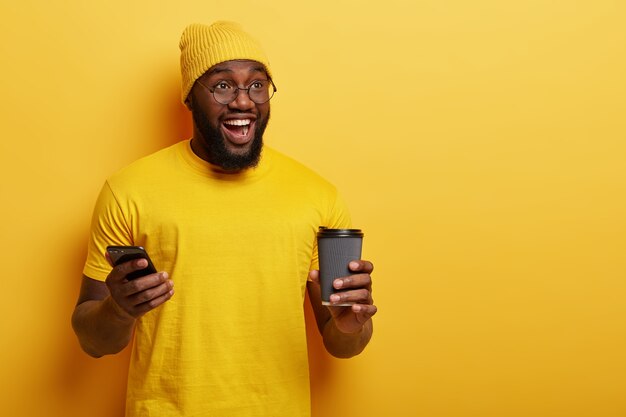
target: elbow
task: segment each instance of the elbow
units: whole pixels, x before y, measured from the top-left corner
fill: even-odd
[[[84,328],[83,321],[79,312],[78,305],[74,311],[71,318],[71,324],[80,346],[83,351],[90,356],[94,358],[99,358],[103,356],[87,342],[83,329]]]
[[[88,346],[79,341],[82,349],[86,354],[93,358],[100,358],[104,355],[92,349]]]
[[[108,351],[104,351],[97,345],[91,342],[85,337],[81,337],[81,335],[77,333],[78,342],[84,352],[88,355],[93,358],[100,358],[106,355],[115,354],[121,351],[126,346],[117,347],[113,347]]]
[[[115,348],[110,352],[103,351],[95,340],[93,340],[93,326],[89,325],[89,320],[85,317],[85,313],[81,307],[79,304],[74,310],[71,319],[71,325],[81,348],[86,354],[94,358],[99,358],[108,354],[113,354],[122,350],[126,346],[124,345],[118,348],[120,349]]]
[[[126,346],[125,344],[114,346],[108,346],[109,350],[104,350],[98,346],[97,346],[79,338],[79,343],[82,349],[85,353],[93,358],[100,358],[107,355],[113,355],[118,353],[122,351]]]
[[[324,344],[325,348],[329,354],[336,358],[341,359],[349,359],[360,354],[364,350],[365,346],[352,345],[348,346],[338,346],[335,344],[328,342],[324,339]]]
[[[328,353],[337,358],[342,359],[347,359],[358,355],[363,352],[365,348],[368,344],[372,336],[372,325],[371,320],[356,333],[341,333],[331,322],[326,327],[323,336],[323,343]]]
[[[357,356],[364,350],[367,343],[362,334],[342,334],[332,332],[334,333],[326,334],[323,338],[323,343],[327,352],[334,357],[340,359],[348,359]]]

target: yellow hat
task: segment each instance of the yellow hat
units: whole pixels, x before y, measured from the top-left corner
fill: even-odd
[[[179,45],[181,52],[180,58],[182,78],[182,98],[183,104],[196,80],[213,66],[226,61],[243,59],[257,61],[264,65],[269,75],[269,63],[258,42],[242,29],[240,25],[234,22],[218,21],[211,25],[197,24],[191,24],[183,31]]]

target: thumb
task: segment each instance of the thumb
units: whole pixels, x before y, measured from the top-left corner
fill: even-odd
[[[108,252],[109,251],[105,251],[105,257],[107,261],[110,265],[112,267],[116,266],[114,265],[112,260]]]
[[[320,284],[319,279],[319,271],[317,270],[311,270],[308,275],[308,281],[312,282],[318,285]]]

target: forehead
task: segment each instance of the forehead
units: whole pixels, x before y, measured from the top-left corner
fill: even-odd
[[[232,60],[223,62],[212,67],[203,75],[203,78],[208,78],[217,75],[230,75],[234,76],[237,75],[242,76],[257,75],[261,74],[266,75],[267,73],[264,65],[258,62],[250,60]]]

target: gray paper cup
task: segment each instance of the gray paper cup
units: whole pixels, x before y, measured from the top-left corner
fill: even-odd
[[[317,236],[319,260],[320,272],[320,280],[322,300],[322,305],[331,305],[330,300],[330,296],[334,293],[340,292],[343,290],[334,290],[333,285],[334,279],[354,274],[349,269],[348,265],[350,261],[361,260],[363,233],[360,229],[331,229],[320,226]],[[332,304],[336,306],[348,306],[354,303],[346,303],[344,304]]]

